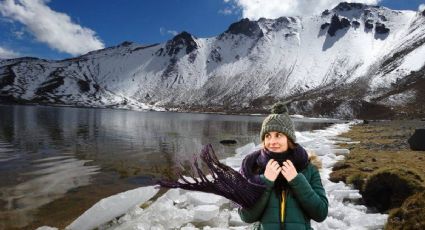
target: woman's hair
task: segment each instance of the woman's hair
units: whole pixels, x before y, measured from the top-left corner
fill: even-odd
[[[295,149],[296,145],[292,140],[291,138],[287,138],[288,144],[288,148],[292,150]]]

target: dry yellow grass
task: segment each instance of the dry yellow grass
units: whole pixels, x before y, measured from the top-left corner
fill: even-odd
[[[383,193],[390,193],[393,203],[396,207],[390,205],[380,209],[385,209],[390,215],[385,229],[425,229],[425,221],[417,222],[418,213],[425,213],[425,196],[419,192],[425,188],[425,151],[411,151],[407,141],[416,128],[425,128],[425,122],[417,120],[410,120],[408,121],[379,121],[356,125],[352,127],[350,131],[340,136],[361,142],[358,144],[345,144],[340,146],[350,149],[350,153],[345,160],[336,164],[330,178],[333,182],[341,181],[352,184],[359,189],[363,197],[371,195],[366,193],[372,189]],[[404,193],[411,197],[402,197]],[[393,197],[397,198],[399,202],[394,201]],[[395,184],[394,179],[400,182]]]

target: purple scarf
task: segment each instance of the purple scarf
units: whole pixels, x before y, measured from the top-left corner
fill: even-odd
[[[296,147],[291,151],[284,153],[274,153],[269,151],[265,149],[258,150],[246,156],[242,163],[241,167],[240,172],[250,182],[256,184],[265,185],[260,178],[260,174],[263,174],[266,166],[269,160],[273,158],[273,159],[278,160],[281,166],[282,162],[288,159],[292,161],[292,162],[296,168],[297,172],[301,172],[308,164],[308,155],[304,148],[297,144],[296,143]],[[276,159],[275,155],[282,155],[282,159]]]
[[[180,172],[179,177],[184,182],[174,181],[166,181],[162,180],[158,182],[162,187],[173,188],[180,188],[188,190],[198,191],[216,194],[227,198],[243,208],[251,208],[265,191],[265,186],[261,184],[250,183],[244,176],[230,167],[220,162],[219,161],[214,152],[211,145],[206,145],[201,152],[201,159],[208,167],[213,178],[212,180],[207,179],[206,175],[202,171],[199,166],[196,158],[195,157],[194,167],[192,171],[196,171],[198,178],[192,173],[191,178],[195,182],[191,182],[184,178]]]
[[[230,167],[220,162],[214,152],[211,145],[206,145],[203,149],[200,156],[202,161],[207,165],[213,178],[212,180],[209,180],[200,168],[196,158],[195,159],[193,171],[197,173],[197,178],[192,171],[191,178],[194,182],[185,179],[181,173],[178,174],[182,182],[176,181],[168,181],[162,180],[158,182],[162,187],[173,188],[180,188],[188,190],[198,191],[216,194],[227,198],[243,208],[249,208],[253,206],[265,191],[266,187],[259,177],[259,173],[262,173],[268,161],[271,157],[272,153],[265,150],[256,151],[248,155],[243,161],[241,168],[241,174]],[[305,168],[308,163],[308,157],[306,152],[301,146],[297,145],[295,149],[286,155],[294,164],[298,172]],[[261,171],[255,172],[256,168]]]

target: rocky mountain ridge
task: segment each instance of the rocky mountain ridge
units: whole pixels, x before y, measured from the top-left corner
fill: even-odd
[[[162,108],[181,111],[199,111],[236,113],[240,112],[253,113],[266,112],[275,101],[291,101],[290,112],[310,116],[321,116],[349,118],[425,117],[425,12],[397,11],[382,7],[353,3],[341,3],[334,8],[310,17],[282,17],[275,19],[260,18],[256,21],[243,19],[233,24],[223,33],[211,38],[197,38],[187,32],[182,32],[166,43],[143,46],[128,41],[117,46],[91,52],[76,58],[54,61],[31,58],[0,60],[0,101],[10,103],[33,103],[78,106],[158,110]]]

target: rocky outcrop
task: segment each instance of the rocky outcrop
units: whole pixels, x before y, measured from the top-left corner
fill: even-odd
[[[368,19],[368,20],[365,21],[365,28],[370,30],[373,29],[373,20]]]
[[[360,22],[359,22],[355,20],[354,19],[351,23],[353,27],[357,28],[360,27]]]
[[[361,3],[356,3],[340,2],[334,9],[334,10],[343,11],[348,11],[358,9],[362,9],[368,6]]]
[[[330,10],[327,9],[323,11],[321,15],[322,15],[322,17],[326,16],[331,14]]]
[[[231,24],[229,28],[224,33],[237,35],[238,34],[242,34],[249,37],[253,38],[258,37],[263,37],[264,35],[260,27],[256,21],[250,21],[250,20],[246,18],[244,19],[243,19],[238,22]]]
[[[425,128],[421,128],[423,129],[416,129],[413,135],[408,139],[408,143],[409,143],[411,149],[415,151],[425,151]]]
[[[79,87],[80,91],[84,93],[85,92],[89,92],[90,90],[90,82],[83,80],[78,80],[77,83]]]
[[[320,30],[323,30],[329,27],[330,23],[326,22],[327,23],[322,24],[320,28],[322,29]]]
[[[198,48],[198,46],[196,42],[190,33],[184,31],[177,35],[171,40],[166,43],[165,53],[169,55],[169,56],[173,56],[179,53],[180,51],[181,50],[185,48],[185,54],[189,54],[190,53]]]
[[[385,26],[385,24],[377,22],[376,24],[375,22],[375,32],[379,34],[385,34],[390,32],[390,29]]]
[[[16,77],[11,68],[11,65],[4,67],[3,73],[0,73],[0,89],[8,85],[12,85]]]
[[[334,14],[331,19],[331,22],[329,28],[327,32],[330,36],[335,36],[335,35],[337,31],[345,28],[350,27],[350,22],[348,19],[344,18],[342,18],[340,19],[338,15]]]

